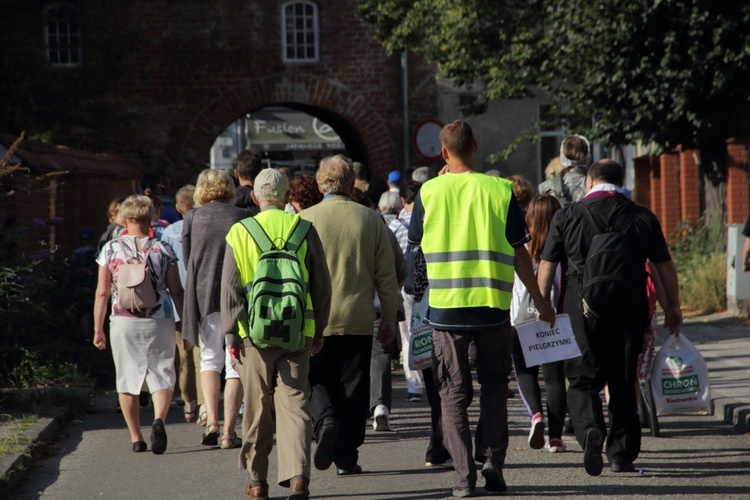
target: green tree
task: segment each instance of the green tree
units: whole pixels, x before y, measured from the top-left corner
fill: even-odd
[[[544,59],[540,50],[544,36],[539,21],[545,12],[542,2],[530,2],[525,0],[364,0],[359,5],[359,15],[365,22],[375,25],[378,38],[390,53],[406,48],[425,55],[428,59],[437,63],[440,76],[450,79],[457,85],[481,89],[481,93],[466,93],[464,107],[468,112],[483,112],[487,101],[523,97],[529,94],[530,86],[538,81],[538,69]]]
[[[569,105],[567,118],[574,129],[587,129],[594,139],[609,144],[652,143],[670,150],[679,145],[700,150],[706,226],[713,231],[723,231],[726,215],[726,138],[747,134],[750,124],[748,104],[750,93],[750,4],[743,2],[714,2],[698,0],[637,0],[628,2],[579,0],[548,2],[546,42],[550,55],[543,67],[548,71],[560,75],[559,79],[544,84],[560,102]]]
[[[448,0],[364,0],[360,7],[361,18],[375,26],[377,36],[391,52],[405,47],[423,54],[438,64],[439,73],[459,85],[481,84],[482,98],[491,101],[524,96],[531,89],[541,89],[557,103],[566,126],[604,144],[651,143],[666,149],[679,145],[700,150],[706,225],[722,229],[725,218],[726,182],[725,139],[748,133],[750,89],[750,3],[744,2],[713,2],[705,0],[557,0],[518,1]],[[481,110],[481,102],[471,102],[468,111]]]

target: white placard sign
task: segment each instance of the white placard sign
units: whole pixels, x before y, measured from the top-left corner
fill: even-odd
[[[525,322],[516,326],[525,361],[527,367],[568,359],[581,356],[580,350],[575,340],[568,315],[562,314],[557,316],[553,327],[547,322],[536,320]]]

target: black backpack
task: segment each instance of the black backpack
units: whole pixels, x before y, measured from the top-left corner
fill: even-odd
[[[633,207],[626,215],[622,215],[631,205],[624,205],[622,210],[617,210],[611,215],[606,228],[602,228],[596,222],[587,206],[583,203],[579,203],[585,220],[598,231],[591,242],[581,275],[580,299],[583,315],[588,318],[604,319],[621,318],[632,315],[638,294],[646,291],[638,289],[639,277],[643,272],[643,263],[638,261],[636,249],[628,232],[640,213]],[[614,222],[619,219],[623,222],[615,226]]]

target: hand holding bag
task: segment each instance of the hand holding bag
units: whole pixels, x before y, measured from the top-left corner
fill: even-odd
[[[655,405],[659,416],[672,413],[688,412],[711,413],[710,385],[707,366],[700,353],[683,334],[669,336],[659,351],[654,362],[651,380]]]

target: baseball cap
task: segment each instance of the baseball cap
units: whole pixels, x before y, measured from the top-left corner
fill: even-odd
[[[401,182],[402,178],[402,176],[401,172],[397,170],[394,170],[389,173],[388,178],[388,183],[394,184],[395,183]]]
[[[287,175],[280,171],[274,168],[268,168],[261,170],[256,177],[253,184],[253,191],[258,198],[271,196],[277,198],[284,196],[287,192],[289,188],[289,180]]]

